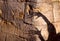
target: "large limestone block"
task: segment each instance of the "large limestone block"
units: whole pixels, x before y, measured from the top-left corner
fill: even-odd
[[[56,2],[54,3],[53,4],[53,10],[54,18],[54,22],[56,22],[60,21],[60,3]]]

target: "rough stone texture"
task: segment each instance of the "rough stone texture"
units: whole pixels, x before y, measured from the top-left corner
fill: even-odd
[[[0,41],[5,41],[6,37],[6,33],[4,33],[0,32]]]
[[[38,3],[40,4],[36,4],[36,8],[40,9],[37,11],[39,11],[47,17],[50,22],[53,22],[53,18],[52,9],[52,4],[44,3]],[[38,24],[37,25],[41,23],[41,25],[45,25],[46,24],[42,18],[40,17],[36,20],[34,20],[39,22],[37,22]]]
[[[41,34],[45,40],[47,40],[49,36],[48,27],[47,23],[42,17],[34,16],[31,18],[30,19],[29,13],[30,15],[29,10],[30,10],[29,6],[30,4],[33,8],[33,12],[41,12],[49,21],[50,22],[55,26],[56,32],[56,33],[60,33],[60,0],[27,0],[27,5],[26,4],[25,0],[0,0],[0,41],[42,41],[39,39],[39,35],[38,35],[34,33],[38,30],[37,34],[38,33],[42,33]],[[27,6],[29,7],[25,7],[25,6],[29,5]],[[32,23],[33,25],[34,26],[31,25]],[[22,21],[24,20],[25,22]],[[29,32],[32,31],[31,33]],[[25,18],[25,20],[23,19]],[[28,10],[25,10],[26,9]],[[25,23],[26,22],[28,23]]]
[[[54,3],[53,4],[53,8],[54,18],[54,22],[56,22],[60,21],[60,3],[56,2]]]

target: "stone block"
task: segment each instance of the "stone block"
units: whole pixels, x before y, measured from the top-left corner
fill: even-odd
[[[53,4],[53,10],[54,18],[54,22],[56,22],[60,21],[60,3],[56,2],[54,3]]]

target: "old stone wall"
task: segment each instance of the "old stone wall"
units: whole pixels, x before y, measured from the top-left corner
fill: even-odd
[[[0,0],[0,41],[41,41],[37,38],[38,36],[37,35],[34,36],[34,35],[29,34],[29,32],[28,32],[29,30],[37,30],[34,27],[36,27],[37,29],[40,30],[43,37],[46,40],[48,39],[49,36],[49,33],[47,29],[48,27],[47,24],[42,17],[39,17],[36,19],[36,16],[33,16],[33,22],[32,23],[34,23],[34,26],[28,25],[23,23],[22,19],[23,20],[23,17],[25,13],[25,5],[26,3],[25,0]],[[33,11],[37,11],[37,12],[39,11],[40,12],[44,15],[54,26],[56,30],[57,35],[58,33],[60,33],[60,0],[28,0],[27,4],[29,4],[34,7],[33,8],[35,9]],[[27,21],[31,21],[28,19]],[[35,40],[35,37],[37,40]],[[27,9],[27,8],[26,8]],[[28,11],[27,12],[28,12]],[[30,22],[31,23],[31,22]],[[37,36],[37,37],[36,36]]]

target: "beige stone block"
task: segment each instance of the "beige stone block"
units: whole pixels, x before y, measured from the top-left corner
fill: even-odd
[[[60,21],[60,3],[56,2],[54,3],[53,4],[53,10],[54,18],[54,22]]]
[[[55,27],[56,31],[56,33],[60,33],[60,22],[55,22],[57,23],[53,23]]]
[[[36,5],[36,9],[39,8],[39,10],[37,11],[39,11],[51,22],[53,22],[53,18],[52,9],[52,5],[47,3],[40,3]],[[33,17],[35,18],[34,21],[37,21],[34,23],[41,25],[47,24],[46,23],[42,17],[40,17],[36,19],[36,18],[38,16]]]

